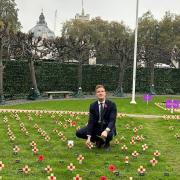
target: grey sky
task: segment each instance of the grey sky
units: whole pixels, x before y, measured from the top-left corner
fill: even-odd
[[[56,35],[60,35],[60,28],[62,27],[62,23],[75,17],[75,13],[81,13],[82,5],[81,0],[15,0],[17,7],[19,10],[19,19],[23,27],[22,32],[26,32],[34,26],[35,26],[38,20],[40,14],[43,8],[44,14],[48,25],[51,30],[54,30],[55,14],[55,10],[57,10],[57,18]],[[99,16],[105,20],[114,20],[119,22],[122,21],[131,28],[135,28],[135,18],[136,4],[136,0],[84,0],[84,5],[85,13],[89,13],[91,18]],[[150,9],[154,16],[154,17],[160,20],[164,15],[166,10],[172,12],[170,13],[180,14],[180,0],[139,0],[139,16],[142,16],[143,13]]]

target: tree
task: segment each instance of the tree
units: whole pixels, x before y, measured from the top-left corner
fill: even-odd
[[[79,20],[73,20],[69,22],[67,22],[64,25],[62,33],[63,37],[66,39],[69,53],[69,58],[72,59],[77,60],[78,62],[78,86],[77,97],[81,97],[82,95],[82,68],[84,63],[88,61],[89,57],[89,53],[93,48],[93,44],[89,33],[90,31],[90,26],[88,22],[83,22]]]
[[[8,49],[10,40],[10,32],[12,32],[17,30],[20,28],[20,24],[18,20],[17,13],[16,5],[14,0],[0,0],[0,38],[0,104],[4,104],[4,100],[3,83],[3,68],[4,70],[3,63],[3,56],[5,53],[5,51],[7,55],[7,50],[5,49]]]
[[[113,26],[113,22],[110,26],[110,23],[99,18],[95,18],[90,21],[84,22],[83,22],[79,20],[73,20],[65,23],[63,27],[62,34],[64,36],[69,37],[67,36],[76,37],[81,37],[89,36],[93,45],[93,48],[96,52],[96,58],[99,60],[106,60],[110,61],[109,56],[110,58],[110,54],[108,50],[108,44],[107,40],[113,32],[111,30]],[[115,24],[114,22],[114,26],[115,28]]]
[[[176,50],[180,48],[180,33],[179,29],[180,23],[180,16],[173,14],[169,13],[171,12],[166,12],[164,16],[160,22],[161,36],[160,35],[161,45],[161,49],[164,49],[168,55],[168,60],[167,58],[163,59],[166,60],[166,63],[169,64],[172,62],[172,65],[174,65],[172,61],[170,60],[173,60],[173,56],[171,56],[173,51],[175,48],[176,54],[176,60],[178,63],[177,54],[178,54]]]
[[[90,37],[87,37],[84,36],[80,37],[75,37],[77,38],[70,37],[66,40],[68,40],[68,44],[70,48],[70,57],[71,57],[76,60],[78,60],[78,90],[76,96],[77,97],[81,97],[83,96],[82,91],[82,71],[83,65],[85,61],[88,61],[89,57],[89,53],[92,48],[91,41]]]
[[[38,89],[36,78],[34,65],[34,61],[41,58],[40,54],[41,56],[45,55],[41,52],[43,51],[41,47],[43,46],[41,39],[41,37],[37,38],[34,38],[32,33],[27,34],[19,32],[14,36],[14,43],[12,44],[11,51],[12,56],[16,59],[27,59],[28,61],[30,72],[31,79],[32,83],[32,86],[30,94],[28,98],[33,100],[39,97],[40,97],[40,93]]]
[[[113,21],[111,22],[105,21],[100,18],[95,18],[90,21],[86,22],[82,22],[77,20],[73,20],[65,24],[62,32],[63,36],[70,37],[68,36],[74,37],[75,40],[82,41],[82,39],[89,39],[91,40],[87,40],[91,43],[83,49],[84,53],[86,56],[83,61],[79,61],[79,71],[81,71],[81,64],[86,63],[85,59],[88,59],[88,52],[89,48],[91,52],[95,50],[96,54],[96,58],[97,60],[101,60],[101,63],[106,64],[113,64],[118,65],[119,69],[119,79],[117,84],[116,95],[121,95],[123,94],[122,87],[123,77],[125,68],[127,64],[126,63],[133,59],[131,58],[132,54],[132,41],[130,40],[132,36],[132,34],[131,30],[122,23],[120,23]],[[78,52],[81,52],[82,54],[82,50],[76,50],[78,51],[73,51],[75,56],[75,54],[79,54],[78,57],[82,56],[83,55]],[[81,46],[79,41],[77,46]],[[81,83],[79,83],[80,87]],[[73,46],[76,47],[76,45]]]
[[[118,39],[120,38],[115,39],[112,41],[112,45],[110,47],[110,52],[112,53],[112,57],[115,58],[116,58],[118,67],[118,80],[117,87],[114,93],[115,96],[119,96],[120,97],[124,96],[123,89],[123,83],[125,70],[130,66],[132,66],[133,54],[133,45],[132,36],[126,36],[126,38],[124,39]]]
[[[70,48],[67,43],[67,39],[63,36],[61,37],[57,37],[54,39],[44,39],[43,42],[44,50],[45,50],[44,54],[51,54],[52,58],[53,59],[61,63],[65,63],[63,62],[68,61],[69,55],[68,57],[70,50]]]
[[[146,64],[150,71],[150,77],[149,81],[150,91],[152,94],[155,94],[154,85],[154,64],[159,61],[160,44],[158,39],[159,37],[159,25],[157,20],[155,20],[151,12],[149,11],[148,10],[139,20],[139,46],[138,50],[139,49],[140,59],[141,59],[145,60]],[[140,50],[144,49],[144,54],[140,54]],[[143,55],[143,57],[141,56]]]
[[[157,63],[163,63],[171,65],[171,57],[172,51],[175,46],[179,41],[180,43],[179,34],[179,27],[178,26],[180,23],[178,16],[174,15],[169,12],[166,12],[164,16],[160,22],[155,19],[150,11],[147,11],[139,20],[139,41],[138,39],[139,60],[143,59],[146,63],[146,64],[150,71],[149,81],[150,91],[153,95],[155,93],[154,84],[154,70],[155,66],[153,66]]]

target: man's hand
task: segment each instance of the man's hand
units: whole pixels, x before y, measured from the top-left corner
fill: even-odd
[[[101,134],[101,136],[107,138],[108,133],[105,129]]]
[[[87,140],[86,141],[86,145],[90,144],[91,143],[90,138],[92,138],[88,136]]]

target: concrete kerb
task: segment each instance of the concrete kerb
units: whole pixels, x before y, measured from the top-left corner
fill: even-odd
[[[11,112],[12,113],[47,113],[48,115],[48,113],[52,114],[50,113],[55,114],[71,114],[82,115],[86,115],[90,114],[88,112],[84,112],[70,111],[65,111],[49,110],[33,110],[17,109],[0,109],[0,112],[3,113]],[[151,119],[152,118],[163,118],[163,116],[161,115],[151,115],[135,114],[129,114],[119,113],[118,112],[117,117],[126,117],[124,116],[130,117],[145,118]]]

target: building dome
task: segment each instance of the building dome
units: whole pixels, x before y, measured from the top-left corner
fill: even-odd
[[[36,25],[37,26],[34,26],[31,30],[30,28],[29,33],[33,33],[35,38],[41,37],[43,38],[50,39],[54,39],[55,37],[55,36],[54,32],[49,29],[45,20],[44,14],[42,12],[40,16],[39,15],[39,20]]]

